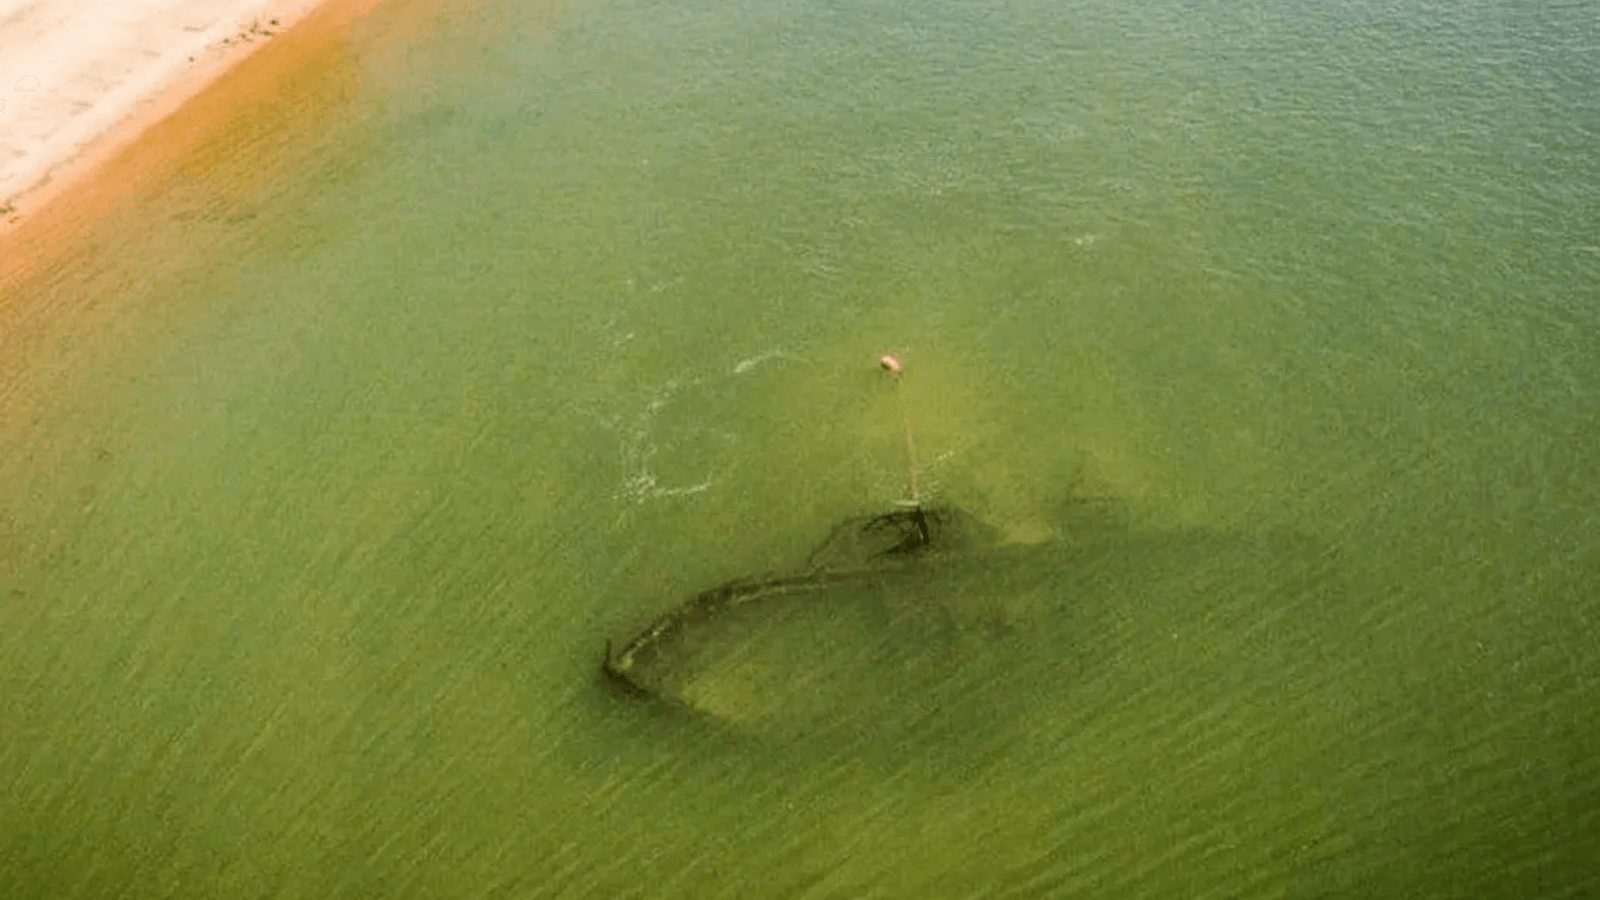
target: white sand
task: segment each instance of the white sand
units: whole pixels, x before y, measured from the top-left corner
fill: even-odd
[[[176,94],[191,95],[273,37],[261,32],[279,34],[319,5],[319,0],[0,0],[0,191],[0,207],[26,207],[29,196],[114,132],[126,131],[141,110]]]

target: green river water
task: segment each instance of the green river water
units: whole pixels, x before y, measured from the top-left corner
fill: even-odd
[[[425,35],[387,38],[380,8],[349,64],[362,73],[352,110],[246,200],[193,217],[153,213],[127,246],[189,248],[136,263],[108,243],[18,302],[41,308],[0,392],[0,898],[957,898],[1580,897],[1600,889],[1600,32],[1593,4],[1522,2],[911,2],[575,0],[556,6],[490,0],[449,10]],[[875,360],[896,353],[928,494],[969,511],[1035,554],[1026,595],[997,596],[920,698],[873,706],[876,725],[821,736],[827,703],[787,718],[832,657],[777,640],[796,682],[719,700],[748,726],[727,730],[619,698],[596,678],[603,646],[704,587],[795,564],[844,517],[891,508],[907,491],[901,398]],[[1078,526],[1067,510],[1083,495],[1112,501],[1116,527]]]

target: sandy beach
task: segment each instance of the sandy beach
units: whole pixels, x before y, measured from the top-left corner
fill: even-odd
[[[269,176],[281,165],[279,145],[291,129],[310,127],[352,95],[355,73],[349,63],[353,26],[380,5],[380,0],[63,0],[0,0],[0,100],[0,210],[0,298],[14,299],[35,274],[61,270],[101,228],[143,228],[148,205],[180,172],[191,181],[199,174],[219,198]],[[15,337],[22,309],[0,301],[0,345]],[[391,0],[384,5],[403,15],[433,4]]]
[[[283,34],[319,5],[313,0],[24,0],[5,0],[0,7],[0,181],[0,206],[14,210],[5,220],[13,225],[44,199],[52,185],[59,190],[101,145],[120,137],[127,140],[271,40]]]

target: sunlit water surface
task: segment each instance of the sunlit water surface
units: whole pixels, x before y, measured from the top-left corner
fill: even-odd
[[[1569,897],[1600,890],[1600,601],[1600,242],[1600,68],[1593,11],[1582,4],[969,2],[596,2],[464,4],[406,43],[375,26],[358,48],[359,95],[310,159],[231,208],[152,220],[13,304],[72,298],[0,397],[6,419],[0,514],[0,897],[908,897]],[[1027,578],[937,582],[939,656],[911,653],[922,675],[828,668],[884,643],[866,612],[764,634],[762,680],[710,672],[697,689],[718,720],[647,708],[605,689],[596,676],[603,646],[704,587],[797,564],[845,517],[892,508],[908,491],[903,419],[912,423],[925,492],[993,524]],[[869,713],[830,728],[833,697]],[[898,386],[875,368],[884,352],[906,364]],[[153,246],[199,248],[164,264]]]

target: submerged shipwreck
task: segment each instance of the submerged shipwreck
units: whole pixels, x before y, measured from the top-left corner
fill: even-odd
[[[952,728],[967,714],[992,712],[992,694],[1012,680],[1004,670],[1032,656],[1033,638],[1054,614],[1053,574],[1061,571],[1063,544],[999,544],[994,530],[957,508],[912,506],[843,521],[801,567],[789,573],[738,579],[701,592],[663,614],[621,644],[608,643],[601,670],[606,680],[627,694],[773,736],[813,735],[839,727],[857,733],[933,717]]]
[[[962,709],[981,717],[994,711],[995,694],[1018,682],[1018,666],[1029,669],[1028,680],[1042,675],[1040,660],[1059,658],[1060,644],[1043,636],[1063,623],[1058,600],[1072,591],[1062,580],[1066,558],[1084,553],[1084,542],[1003,543],[995,529],[956,507],[922,503],[919,498],[882,513],[858,516],[841,521],[803,564],[783,573],[737,579],[698,593],[621,642],[607,643],[601,671],[605,679],[625,693],[769,733],[808,734],[837,726],[859,731],[869,723],[936,718],[947,724],[962,720]],[[921,494],[908,416],[906,434],[912,498]],[[882,367],[899,385],[901,368],[888,359]]]
[[[676,702],[689,702],[682,694],[684,669],[704,666],[709,643],[715,638],[725,640],[730,626],[751,634],[763,630],[752,626],[752,617],[783,618],[785,605],[804,601],[820,607],[826,595],[880,593],[889,585],[916,573],[917,563],[962,552],[993,540],[991,531],[969,515],[950,507],[925,508],[916,504],[880,515],[851,518],[840,524],[799,573],[739,579],[705,591],[661,616],[618,649],[608,642],[602,670],[605,676],[631,693]],[[838,609],[828,611],[836,620]]]

